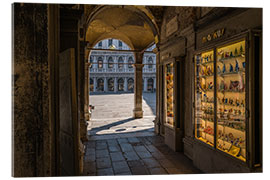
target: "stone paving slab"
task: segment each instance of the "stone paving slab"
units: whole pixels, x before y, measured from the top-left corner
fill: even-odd
[[[146,137],[126,138],[111,139],[101,140],[91,142],[87,142],[86,154],[84,159],[85,163],[84,171],[84,175],[90,176],[101,175],[145,175],[156,174],[154,175],[163,174],[186,174],[203,173],[193,166],[191,161],[182,153],[173,151],[166,145],[161,143],[163,138],[159,136],[154,136],[150,137]],[[107,149],[96,149],[95,146],[106,146],[103,144],[106,144]],[[110,147],[118,147],[117,150],[119,151],[110,151]],[[152,142],[156,143],[158,144],[153,144]],[[93,145],[94,147],[89,146]]]

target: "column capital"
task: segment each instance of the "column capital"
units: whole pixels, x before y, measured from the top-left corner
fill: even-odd
[[[132,65],[134,66],[132,67],[139,68],[143,68],[144,64],[136,63]]]

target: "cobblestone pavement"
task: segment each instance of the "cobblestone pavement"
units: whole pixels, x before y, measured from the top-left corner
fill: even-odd
[[[84,163],[84,175],[87,176],[124,175],[132,175],[185,174],[202,173],[192,165],[192,163],[183,153],[175,152],[168,148],[164,143],[163,137],[155,135],[153,131],[154,126],[153,121],[155,117],[155,93],[145,93],[143,96],[143,102],[144,118],[140,119],[132,119],[133,101],[133,94],[90,95],[90,104],[95,106],[91,122],[88,128],[89,140],[86,144]]]
[[[121,175],[150,175],[173,174],[196,174],[201,172],[193,166],[191,160],[190,160],[180,152],[175,152],[170,149],[164,143],[164,139],[160,136],[147,136],[143,137],[136,137],[122,138],[98,140],[91,140],[86,143],[86,154],[84,160],[84,176],[90,176]]]
[[[134,102],[134,94],[130,93],[126,94],[102,94],[90,95],[90,104],[96,107],[93,111],[91,120],[88,127],[88,135],[90,135],[90,139],[93,140],[113,138],[140,136],[149,136],[154,135],[154,125],[153,121],[155,118],[156,100],[155,93],[143,93],[143,105],[144,117],[140,119],[136,119],[132,118],[133,114]]]

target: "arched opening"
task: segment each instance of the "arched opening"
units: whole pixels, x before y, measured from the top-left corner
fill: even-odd
[[[129,69],[133,69],[133,65],[134,61],[132,57],[130,56],[128,60],[128,67]]]
[[[114,63],[112,57],[110,56],[108,60],[108,69],[112,69],[114,67]]]
[[[114,79],[113,78],[109,78],[108,81],[108,91],[114,91]]]
[[[148,68],[151,69],[153,68],[153,60],[151,56],[150,56],[148,60]]]
[[[102,57],[98,57],[98,64],[97,62],[98,66],[98,68],[100,71],[103,67],[103,61]]]
[[[134,80],[131,78],[129,78],[128,81],[128,91],[129,91],[133,92],[134,88]]]
[[[124,82],[123,78],[119,78],[121,79],[118,79],[118,91],[124,91]]]
[[[103,92],[104,90],[104,80],[101,78],[100,77],[97,81],[97,91],[99,92]]]
[[[153,85],[154,87],[154,80],[151,78],[150,77],[147,81],[147,91],[152,92],[153,92],[154,89]]]
[[[94,88],[94,83],[92,78],[90,78],[90,87],[89,88],[90,92],[93,92]]]
[[[124,61],[121,55],[118,60],[118,69],[121,70],[123,69],[124,65]]]

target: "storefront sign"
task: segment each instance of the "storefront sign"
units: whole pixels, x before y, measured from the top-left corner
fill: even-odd
[[[176,16],[170,20],[166,25],[166,37],[170,36],[172,34],[178,30],[178,27],[177,16]]]
[[[223,28],[221,29],[219,29],[210,34],[208,34],[208,35],[203,37],[202,40],[203,43],[208,42],[215,39],[219,38],[223,36],[225,32],[225,29]]]

